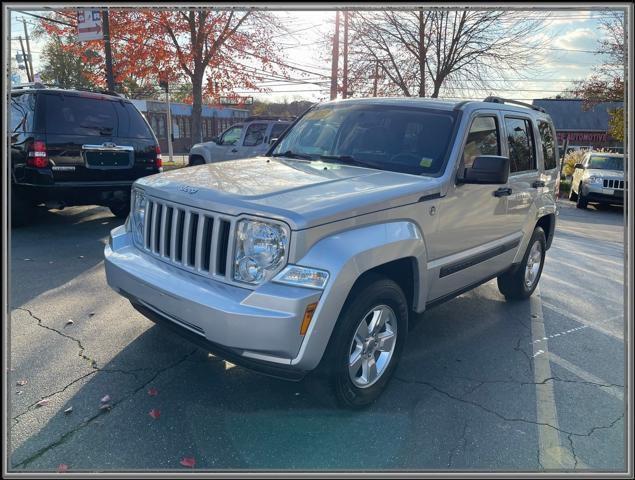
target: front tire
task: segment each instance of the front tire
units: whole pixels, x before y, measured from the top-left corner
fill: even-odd
[[[582,185],[580,184],[578,192],[577,199],[576,207],[580,209],[586,209],[588,205],[588,201],[587,198],[583,195],[582,190]]]
[[[525,254],[521,263],[513,267],[508,271],[497,278],[497,282],[499,290],[507,300],[522,300],[530,297],[538,285],[544,264],[546,248],[546,239],[544,231],[541,227],[536,227],[528,244]]]
[[[203,157],[197,155],[193,155],[190,159],[189,164],[191,166],[201,165],[205,164],[205,161]]]
[[[404,293],[397,283],[390,279],[377,275],[372,275],[367,278],[351,292],[339,318],[320,366],[313,375],[320,381],[330,384],[330,390],[339,405],[351,409],[358,409],[369,405],[377,399],[385,388],[397,365],[404,347],[408,330],[408,303]]]
[[[571,201],[577,201],[578,197],[578,194],[575,193],[573,189],[573,186],[570,187],[568,199]]]

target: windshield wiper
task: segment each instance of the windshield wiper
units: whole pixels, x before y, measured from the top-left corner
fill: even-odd
[[[311,155],[294,152],[290,150],[281,153],[277,153],[273,154],[273,157],[281,157],[298,158],[302,159],[313,160],[313,158]]]
[[[376,166],[370,163],[355,159],[355,158],[349,155],[320,155],[320,159],[329,160],[337,162],[337,163],[353,165],[372,168],[377,168]]]

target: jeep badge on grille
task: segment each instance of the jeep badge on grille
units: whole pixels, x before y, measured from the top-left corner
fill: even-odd
[[[179,188],[179,190],[189,194],[193,194],[197,192],[198,190],[197,188],[187,185],[180,185]]]

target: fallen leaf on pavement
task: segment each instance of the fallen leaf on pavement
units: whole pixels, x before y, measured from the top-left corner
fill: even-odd
[[[66,464],[59,464],[57,472],[60,473],[64,473],[68,471],[69,466]]]
[[[69,319],[66,323],[66,325],[69,325],[74,324],[74,321],[71,319]]]
[[[196,462],[194,457],[185,457],[180,460],[180,464],[185,467],[192,468],[195,466]]]
[[[158,390],[155,388],[149,388],[147,392],[149,396],[156,396],[158,394]]]
[[[27,384],[28,382],[28,380],[20,380],[15,383],[19,386],[23,386]]]
[[[18,395],[20,395],[24,392],[20,390],[21,391],[16,391],[17,396]]]
[[[47,405],[50,401],[50,399],[46,398],[37,402],[36,405],[37,407],[41,407]]]
[[[100,402],[102,403],[106,403],[110,401],[111,399],[112,398],[108,395],[105,395],[105,396],[101,398]]]
[[[160,411],[157,409],[152,409],[151,411],[150,409],[149,415],[155,420],[160,418]]]
[[[25,258],[24,261],[32,261],[32,259],[30,258]]]
[[[95,312],[91,312],[87,315],[90,317],[94,316],[95,314]]]
[[[65,410],[64,411],[65,414],[69,414],[73,411],[73,407],[71,406],[69,407]]]
[[[108,410],[108,411],[113,407],[110,404],[106,403],[100,406],[100,410]]]

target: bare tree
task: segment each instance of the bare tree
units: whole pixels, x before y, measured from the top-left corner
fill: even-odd
[[[546,25],[546,15],[528,17],[526,12],[513,11],[429,9],[419,9],[369,12],[355,12],[351,17],[351,36],[349,74],[351,88],[355,94],[367,95],[375,90],[382,95],[426,96],[438,97],[440,93],[468,92],[472,89],[492,89],[494,79],[498,82],[530,72],[536,61],[536,54],[545,40],[540,34]]]

